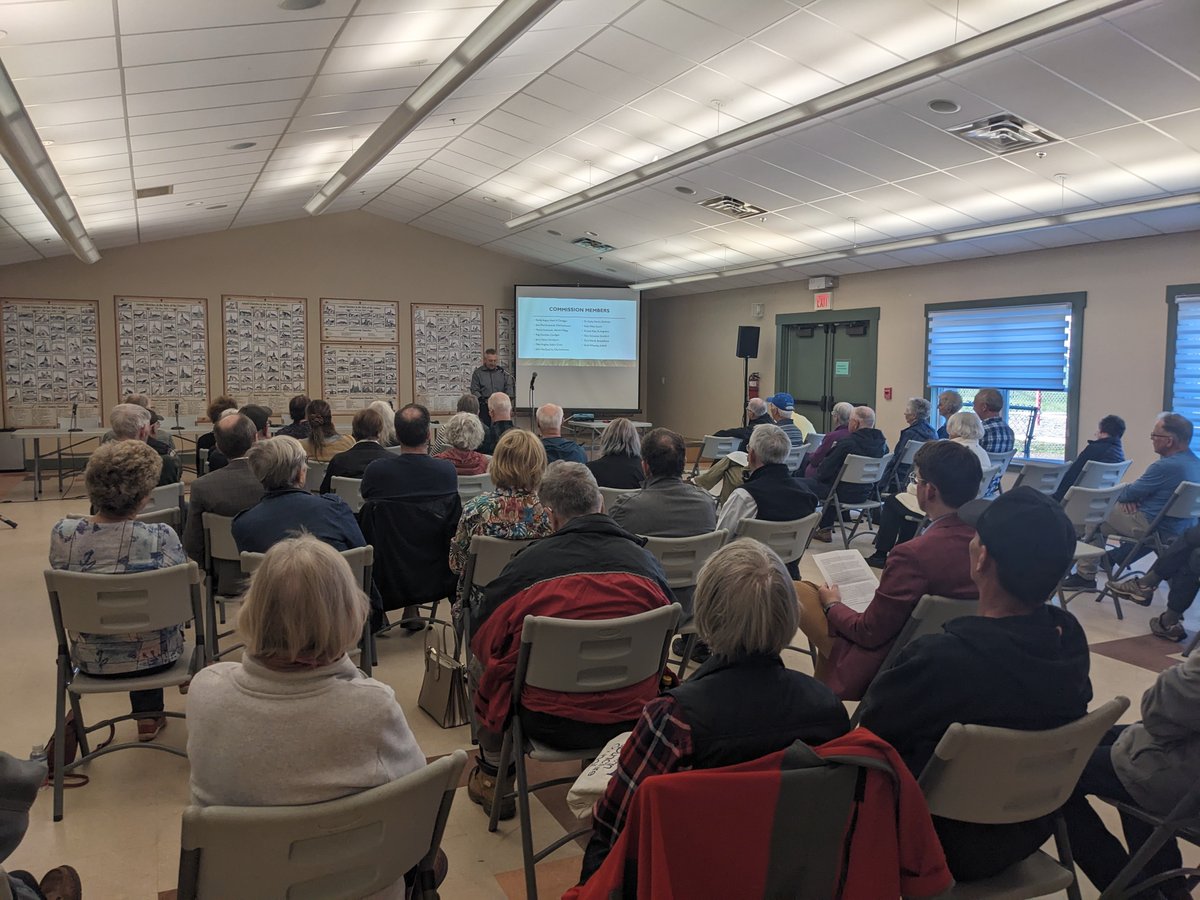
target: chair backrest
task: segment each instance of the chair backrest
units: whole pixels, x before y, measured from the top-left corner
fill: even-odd
[[[339,476],[333,476],[330,481],[333,492],[347,503],[356,514],[361,508],[364,502],[361,493],[361,487],[362,479]]]
[[[980,487],[977,497],[980,498],[986,496],[993,482],[1001,473],[1001,466],[996,464],[983,469]]]
[[[466,476],[458,475],[458,492],[462,501],[464,502],[482,493],[491,491],[495,488],[489,475],[486,473],[478,475]]]
[[[977,615],[979,603],[977,599],[956,599],[927,594],[922,597],[897,636],[879,671],[885,670],[906,645],[921,637],[941,633],[946,623],[959,617]]]
[[[319,491],[328,467],[328,462],[309,459],[307,461],[307,471],[305,483],[305,488],[311,492],[315,493]]]
[[[1014,483],[1013,488],[1027,486],[1047,495],[1052,495],[1058,488],[1063,478],[1071,463],[1058,463],[1032,462],[1023,463],[1021,471]]]
[[[401,445],[397,444],[385,448],[388,452],[397,455],[401,455],[404,449]]]
[[[950,724],[919,779],[931,814],[960,821],[987,824],[1008,824],[1028,821],[1056,812],[1072,794],[1083,768],[1104,734],[1129,707],[1129,699],[1119,696],[1074,722],[1046,731],[1023,731],[979,725]]]
[[[513,695],[518,698],[523,685],[565,693],[605,692],[631,686],[661,673],[665,664],[670,638],[674,633],[682,613],[680,604],[673,604],[622,618],[591,620],[528,616],[524,620]]]
[[[112,635],[159,630],[193,621],[200,625],[199,588],[201,576],[197,563],[190,561],[181,565],[130,574],[99,574],[50,569],[43,572],[61,645],[65,642],[65,632]]]
[[[151,524],[167,524],[178,532],[181,528],[183,519],[182,512],[178,507],[151,510],[140,513],[136,517],[138,521]]]
[[[710,459],[714,461],[721,459],[738,449],[740,442],[740,438],[709,435],[705,435],[703,444],[699,455],[699,459]]]
[[[1088,538],[1107,517],[1117,502],[1117,498],[1124,486],[1118,484],[1105,488],[1086,488],[1075,485],[1068,489],[1061,504],[1065,514],[1075,527],[1078,534]]]
[[[1121,462],[1107,463],[1095,461],[1088,461],[1072,486],[1090,488],[1104,488],[1113,486],[1119,483],[1126,472],[1132,464],[1132,460],[1126,460]]]
[[[213,560],[221,560],[240,561],[240,554],[232,534],[232,526],[233,518],[212,513],[204,512],[202,516],[202,524],[205,537],[205,545],[207,556]]]
[[[641,489],[624,489],[605,487],[600,487],[599,490],[603,498],[605,511],[611,512],[616,502],[623,496],[630,494],[636,493]]]
[[[825,433],[819,433],[814,431],[809,433],[804,442],[811,448],[819,447],[825,436]]]
[[[694,536],[675,538],[650,536],[646,538],[645,549],[654,555],[664,570],[668,584],[673,590],[696,586],[699,572],[705,561],[723,545],[728,535],[726,530],[722,529]]]
[[[906,441],[898,465],[901,466],[912,466],[916,453],[927,442],[910,440]]]
[[[158,486],[152,490],[149,500],[142,510],[142,514],[168,509],[177,509],[182,510],[184,506],[184,486],[182,481],[170,484]]]
[[[767,521],[755,519],[744,519],[739,522],[734,533],[733,538],[748,537],[763,543],[776,553],[785,564],[800,559],[808,545],[809,540],[821,517],[819,512],[800,519],[784,521]]]
[[[467,757],[464,751],[459,750],[393,782],[332,801],[302,806],[246,807],[188,807],[183,813],[178,895],[181,900],[203,897],[219,897],[234,900],[287,897],[293,900],[370,896],[401,880],[406,872],[418,864],[432,866]]]
[[[784,462],[788,472],[793,472],[801,466],[810,449],[807,445],[802,444],[794,446],[790,449],[787,457]]]
[[[889,453],[877,458],[851,454],[846,457],[835,484],[878,484],[894,455]]]
[[[999,474],[1003,477],[1016,453],[1016,449],[1001,453],[992,452],[988,451],[988,455],[991,460],[993,465],[997,465],[1001,468]]]
[[[1164,508],[1160,516],[1188,519],[1200,518],[1200,484],[1193,482],[1184,481],[1177,486],[1170,500]]]
[[[365,592],[369,594],[371,586],[370,579],[370,572],[373,562],[373,546],[368,546],[340,551],[340,555],[347,561],[356,579]],[[251,575],[257,571],[265,557],[263,553],[244,551],[240,555],[241,570],[246,574]]]
[[[469,568],[467,582],[482,588],[496,579],[508,562],[517,552],[532,542],[532,540],[509,540],[483,535],[476,535],[472,537],[469,549],[470,557],[468,561]]]

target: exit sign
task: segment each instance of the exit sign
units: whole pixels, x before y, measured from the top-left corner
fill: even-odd
[[[814,294],[814,308],[817,310],[828,310],[832,308],[832,292],[819,292]]]

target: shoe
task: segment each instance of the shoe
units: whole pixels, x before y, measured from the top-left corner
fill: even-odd
[[[469,777],[467,785],[469,799],[473,802],[482,806],[485,812],[490,816],[492,809],[497,786],[496,776],[485,773],[480,766],[476,765]],[[499,820],[511,820],[516,815],[516,804],[515,797],[505,796],[500,803]]]
[[[1186,639],[1187,633],[1182,624],[1178,622],[1169,625],[1162,623],[1162,615],[1151,618],[1149,624],[1150,630],[1156,636],[1163,639],[1175,642],[1181,642]]]
[[[186,696],[190,688],[190,679],[183,683],[178,686],[178,690],[180,694]]]
[[[1146,607],[1150,606],[1155,593],[1156,587],[1144,587],[1140,582],[1139,576],[1134,576],[1118,581],[1109,581],[1109,588],[1113,594],[1141,606]]]
[[[1097,590],[1097,583],[1095,577],[1087,577],[1076,573],[1069,576],[1063,581],[1062,587],[1067,590],[1084,591],[1093,591]]]
[[[81,900],[81,882],[77,871],[69,865],[62,865],[48,871],[43,877],[38,886],[39,891],[45,896],[46,900]]]
[[[887,556],[876,553],[866,558],[868,565],[873,568],[882,569],[886,566]]]
[[[711,651],[707,644],[701,640],[697,639],[692,649],[690,660],[699,663],[706,662],[711,655]],[[682,659],[686,644],[686,639],[681,636],[674,638],[671,646],[671,650],[674,655]]]
[[[161,716],[154,718],[143,718],[137,720],[138,730],[138,738],[139,742],[149,742],[155,739],[167,725],[167,720],[165,716]]]
[[[812,536],[813,540],[825,543],[832,543],[833,527],[828,528],[820,528],[815,531]]]

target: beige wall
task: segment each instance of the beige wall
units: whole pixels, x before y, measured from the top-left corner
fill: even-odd
[[[103,404],[106,409],[118,401],[114,295],[204,297],[209,299],[210,397],[221,391],[223,375],[219,300],[224,293],[308,298],[308,389],[315,395],[319,388],[319,297],[400,300],[400,398],[411,398],[411,329],[408,324],[409,302],[484,304],[484,341],[490,345],[495,339],[495,308],[512,308],[514,283],[557,283],[563,278],[547,269],[362,212],[351,212],[175,239],[104,251],[101,261],[89,267],[70,256],[0,268],[0,297],[99,300]]]
[[[835,309],[880,308],[877,394],[880,427],[893,438],[902,426],[905,399],[923,394],[924,304],[930,303],[1076,291],[1087,292],[1084,326],[1080,432],[1089,438],[1099,417],[1111,412],[1124,416],[1128,425],[1127,450],[1138,472],[1153,459],[1147,435],[1162,404],[1167,313],[1166,285],[1200,282],[1200,233],[1186,233],[843,276],[833,298]],[[812,311],[812,297],[803,281],[784,284],[647,301],[649,419],[694,437],[733,424],[739,419],[742,397],[742,362],[733,355],[738,324],[760,324],[763,328],[758,360],[751,360],[751,370],[761,372],[763,397],[774,391],[775,315]],[[753,302],[765,304],[765,316],[756,322],[750,313]],[[893,401],[883,401],[883,388],[893,388]]]

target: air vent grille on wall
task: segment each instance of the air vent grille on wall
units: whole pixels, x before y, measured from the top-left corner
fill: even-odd
[[[1004,113],[948,129],[950,133],[999,155],[1003,155],[1056,142],[1060,139],[1036,125],[1011,114]]]
[[[140,199],[169,195],[173,194],[173,185],[165,185],[161,186],[137,189],[135,198]]]
[[[615,247],[587,237],[580,237],[570,242],[578,246],[598,252],[605,253],[615,251]]]
[[[701,206],[734,218],[741,219],[765,214],[767,210],[747,203],[738,199],[728,196],[721,196],[698,202]]]

